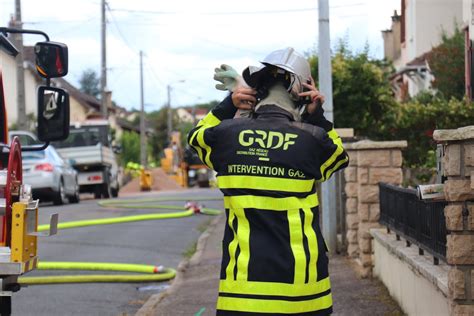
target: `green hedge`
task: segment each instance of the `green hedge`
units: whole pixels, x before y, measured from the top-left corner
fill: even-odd
[[[453,98],[449,101],[426,94],[422,94],[415,99],[408,102],[399,104],[394,110],[394,114],[395,118],[394,125],[386,129],[382,138],[389,139],[403,139],[408,141],[408,147],[404,154],[405,161],[405,165],[409,167],[434,167],[435,159],[434,154],[436,145],[432,138],[433,133],[435,129],[453,129],[474,124],[474,107],[473,103]]]

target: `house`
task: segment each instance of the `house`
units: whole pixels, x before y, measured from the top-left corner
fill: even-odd
[[[178,108],[176,111],[180,121],[185,122],[194,123],[200,120],[206,116],[208,112],[208,110],[204,108],[188,107],[184,107],[182,108]]]
[[[463,20],[463,0],[401,0],[401,16],[396,11],[392,17],[392,25],[390,29],[382,31],[384,43],[384,57],[393,62],[396,72],[391,78],[392,87],[398,100],[402,100],[416,95],[422,91],[429,90],[434,78],[430,70],[427,55],[433,48],[441,44],[441,36],[444,31],[449,36],[453,34],[456,27],[460,27]]]
[[[465,76],[466,94],[469,99],[472,100],[474,95],[473,83],[474,79],[473,77],[474,72],[473,68],[474,64],[472,60],[474,57],[473,51],[474,29],[474,0],[463,0],[463,26],[464,28],[466,41],[465,42],[465,62],[466,66],[465,71]]]
[[[7,120],[8,125],[10,126],[18,121],[17,90],[17,69],[15,56],[3,48],[0,52],[0,66],[2,71],[4,90],[4,96],[7,112],[8,113]],[[25,61],[25,72],[24,76],[25,88],[25,104],[26,114],[34,114],[36,117],[37,107],[37,87],[42,84],[42,80],[36,73],[36,69],[29,67]]]
[[[64,89],[69,93],[70,99],[70,122],[82,122],[88,119],[101,117],[100,109],[101,105],[98,99],[81,91],[64,78],[56,78],[51,81],[52,86],[58,87]],[[15,58],[5,50],[0,50],[0,57],[4,81],[5,98],[8,114],[8,125],[10,126],[17,122],[18,118],[17,106],[16,75],[16,65]],[[25,98],[26,112],[31,116],[37,117],[37,99],[36,92],[38,86],[44,84],[44,79],[37,74],[35,67],[35,61],[34,48],[30,46],[25,46],[23,52],[24,60],[25,82]],[[109,102],[108,109],[108,118],[111,128],[115,130],[115,137],[119,139],[124,130],[139,133],[139,127],[134,125],[127,120],[128,116],[126,109],[116,106]]]

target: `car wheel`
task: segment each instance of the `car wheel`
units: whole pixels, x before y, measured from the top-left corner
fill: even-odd
[[[101,187],[102,187],[101,191],[102,195],[103,198],[107,199],[112,197],[112,191],[110,183],[110,178],[111,180],[110,174],[106,173],[107,175],[104,182]]]
[[[80,197],[79,186],[76,182],[75,190],[73,195],[69,197],[69,202],[72,203],[79,203],[80,201]]]
[[[102,197],[106,199],[110,198],[112,195],[112,190],[110,185],[111,184],[107,182],[102,185]]]
[[[65,191],[64,186],[63,180],[61,178],[58,190],[58,192],[56,192],[54,197],[53,200],[53,204],[56,205],[61,205],[65,203],[67,203],[67,199]]]
[[[100,199],[102,195],[102,185],[96,185],[94,189],[94,198],[96,199]]]
[[[119,188],[111,188],[111,196],[114,198],[118,197],[119,193]]]
[[[114,198],[118,197],[119,193],[119,188],[120,190],[119,184],[117,178],[115,182],[116,183],[116,187],[111,187],[111,196]]]

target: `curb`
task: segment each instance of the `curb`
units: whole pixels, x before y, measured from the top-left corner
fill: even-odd
[[[196,251],[190,259],[183,259],[180,263],[177,268],[176,276],[173,280],[171,286],[167,289],[160,293],[152,295],[140,309],[136,312],[135,316],[155,316],[156,314],[155,308],[163,299],[176,292],[179,288],[184,282],[184,273],[190,265],[197,265],[201,260],[202,254],[204,251],[205,246],[209,237],[215,229],[219,221],[221,216],[225,216],[222,214],[217,216],[209,225],[206,229],[200,236],[197,242]]]

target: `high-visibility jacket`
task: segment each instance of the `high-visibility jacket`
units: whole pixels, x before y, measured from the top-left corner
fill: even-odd
[[[293,122],[289,113],[275,106],[265,105],[258,110],[256,118],[233,118],[236,111],[229,96],[201,120],[189,134],[188,141],[206,165],[217,172],[217,183],[224,196],[224,202],[227,219],[223,241],[223,252],[217,308],[217,315],[324,315],[332,313],[332,301],[328,269],[327,250],[319,226],[318,200],[314,184],[328,179],[334,172],[348,165],[348,157],[342,146],[341,140],[330,124],[331,130],[308,124]]]

